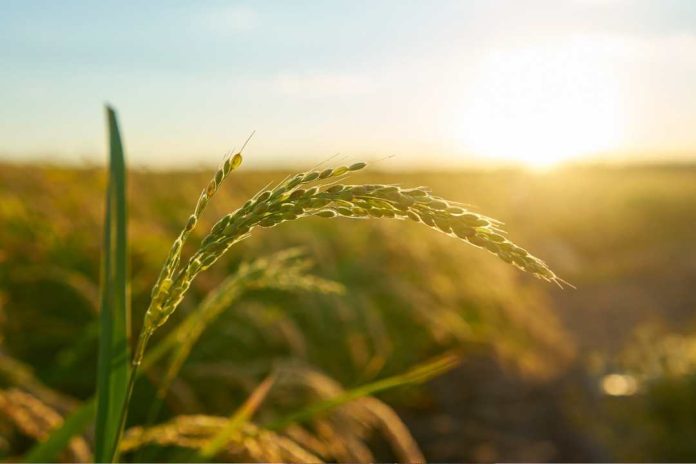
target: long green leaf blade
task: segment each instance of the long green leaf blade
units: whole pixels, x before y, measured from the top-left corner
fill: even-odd
[[[120,418],[126,395],[129,369],[129,309],[127,265],[126,182],[125,160],[115,111],[107,106],[107,114],[110,148],[110,158],[104,227],[103,256],[100,317],[100,336],[97,387],[97,404],[95,438],[95,461],[100,462],[107,462],[116,458],[110,454],[116,447],[116,441],[120,431]]]
[[[200,450],[195,458],[190,460],[197,462],[208,462],[225,447],[237,430],[247,422],[263,402],[273,385],[276,378],[275,374],[271,374],[260,384],[256,388],[244,403],[229,419],[226,425]]]
[[[47,439],[36,444],[23,458],[23,462],[55,462],[59,453],[67,447],[73,437],[83,432],[86,427],[94,418],[96,404],[94,400],[88,400],[77,409],[70,414],[59,427],[52,432]]]
[[[273,430],[281,430],[293,423],[301,423],[311,419],[316,416],[355,400],[387,390],[402,386],[423,383],[456,367],[461,360],[460,356],[454,353],[448,353],[411,368],[406,372],[359,386],[341,393],[334,397],[317,402],[270,423],[264,425],[264,427]]]

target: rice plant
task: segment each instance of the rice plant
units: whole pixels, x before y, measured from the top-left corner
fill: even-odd
[[[155,283],[132,357],[129,353],[129,313],[125,186],[125,163],[115,112],[108,110],[111,156],[104,228],[103,263],[99,333],[100,344],[97,398],[85,402],[46,442],[29,454],[29,459],[46,460],[83,429],[96,409],[95,458],[98,462],[119,460],[119,452],[133,450],[148,442],[180,442],[195,447],[199,459],[209,459],[221,451],[240,445],[248,459],[268,460],[270,455],[254,454],[268,439],[280,447],[274,459],[331,460],[371,460],[371,453],[360,443],[365,425],[389,434],[397,454],[404,460],[420,460],[422,456],[407,431],[388,407],[370,396],[377,392],[401,385],[421,382],[454,366],[452,360],[436,360],[401,374],[343,391],[327,377],[318,383],[331,386],[324,395],[315,396],[308,406],[296,409],[261,425],[252,424],[251,417],[262,402],[274,397],[271,390],[287,388],[288,375],[266,379],[239,410],[226,419],[203,416],[183,416],[163,425],[130,429],[122,442],[131,396],[137,377],[165,355],[171,356],[159,385],[158,400],[163,398],[203,331],[244,291],[256,286],[338,293],[341,286],[306,274],[307,264],[294,250],[244,265],[206,298],[203,303],[151,350],[148,346],[154,334],[174,315],[197,277],[219,260],[230,248],[253,235],[255,230],[305,218],[391,219],[412,221],[494,254],[506,262],[541,279],[561,285],[565,283],[544,263],[508,239],[499,220],[469,210],[464,204],[437,196],[428,187],[405,187],[398,185],[349,183],[349,177],[367,166],[363,163],[300,172],[262,190],[221,218],[205,233],[197,246],[188,245],[205,209],[226,180],[242,163],[242,150],[229,154],[199,195],[192,212],[169,251]],[[343,436],[347,442],[332,448],[346,450],[344,454],[324,451],[311,439],[314,432],[324,440],[338,443]],[[355,418],[357,435],[352,436],[343,428]],[[296,366],[305,382],[318,376]],[[306,421],[312,422],[315,432],[302,428]],[[186,439],[192,432],[199,440]],[[325,414],[340,414],[336,420]],[[156,406],[149,417],[156,418]],[[178,435],[177,428],[186,432]]]
[[[559,284],[563,283],[546,264],[506,238],[499,221],[468,210],[461,203],[449,201],[432,194],[427,187],[404,188],[394,185],[367,184],[363,185],[340,184],[336,182],[351,173],[365,168],[367,164],[360,162],[353,165],[299,173],[286,179],[273,188],[259,192],[241,207],[220,219],[203,239],[198,249],[186,263],[182,263],[181,254],[184,243],[197,224],[200,214],[229,173],[242,163],[241,152],[227,159],[201,194],[195,209],[189,218],[185,227],[173,244],[159,277],[153,288],[151,302],[147,311],[132,365],[136,368],[141,361],[149,339],[156,330],[165,323],[181,302],[197,275],[211,266],[233,245],[249,237],[256,227],[271,228],[282,223],[308,217],[335,218],[388,218],[415,221],[489,251],[505,261],[542,279]]]
[[[4,417],[8,418],[26,435],[38,440],[45,440],[50,436],[53,430],[62,423],[62,416],[49,405],[37,397],[33,395],[15,388],[0,391],[0,411]],[[63,452],[63,458],[72,462],[89,462],[91,457],[89,448],[85,440],[81,437],[76,437],[69,441]]]
[[[435,196],[425,187],[405,189],[394,185],[367,184],[363,185],[346,185],[335,183],[350,173],[363,169],[367,164],[360,163],[317,171],[299,173],[279,183],[275,188],[260,191],[240,208],[220,219],[203,239],[199,248],[186,263],[182,263],[181,252],[184,243],[196,225],[201,212],[230,171],[241,164],[241,152],[226,160],[201,195],[194,211],[183,230],[173,245],[158,280],[153,287],[151,300],[134,360],[136,367],[141,359],[148,340],[157,328],[164,324],[181,302],[196,276],[216,262],[231,246],[249,237],[256,227],[270,228],[285,222],[307,217],[336,218],[390,218],[415,221],[489,251],[509,263],[540,278],[560,284],[561,280],[540,260],[506,238],[498,221],[467,210],[464,205]]]
[[[191,351],[194,345],[208,326],[214,322],[219,316],[247,291],[255,289],[272,288],[290,291],[303,291],[327,294],[332,293],[342,294],[344,288],[337,283],[308,274],[307,271],[313,263],[302,256],[302,250],[296,248],[282,251],[273,255],[242,264],[239,269],[224,281],[202,301],[200,305],[156,346],[154,350],[150,350],[144,359],[148,366],[153,364],[160,358],[169,353],[168,365],[158,387],[157,400],[150,412],[150,417],[154,418],[157,414],[160,404]]]

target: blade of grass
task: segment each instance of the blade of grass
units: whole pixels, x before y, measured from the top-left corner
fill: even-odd
[[[51,433],[47,439],[36,444],[23,458],[23,462],[54,462],[58,454],[67,447],[73,437],[83,432],[89,423],[93,420],[97,403],[92,399],[84,403],[67,417],[61,425]]]
[[[276,375],[272,372],[265,380],[258,385],[244,403],[229,419],[225,425],[198,453],[194,460],[197,462],[208,462],[224,448],[238,429],[247,422],[260,406],[263,402],[274,383],[276,379]]]
[[[78,434],[83,433],[87,426],[93,421],[97,403],[97,395],[94,395],[85,401],[83,405],[69,416],[60,427],[56,428],[45,442],[38,443],[29,451],[28,456],[37,455],[36,459],[25,458],[27,462],[32,462],[36,461],[45,462],[51,462],[56,460],[58,453],[65,449],[72,437]],[[180,330],[176,330],[171,332],[151,350],[148,351],[142,363],[143,369],[136,371],[136,378],[141,376],[147,369],[169,353],[177,346]],[[82,408],[88,408],[89,413],[84,421],[75,419],[73,422],[73,416],[81,414]],[[181,329],[186,328],[182,325]]]
[[[125,179],[126,175],[124,155],[115,111],[107,106],[107,113],[110,147],[110,158],[104,229],[102,280],[101,285],[100,330],[99,357],[97,379],[97,401],[95,439],[95,461],[100,462],[110,462],[116,458],[117,444],[121,429],[120,420],[126,399],[129,371],[129,304],[127,282],[127,237]]]
[[[94,421],[97,402],[97,396],[95,395],[86,400],[84,404],[77,410],[67,417],[61,426],[52,431],[47,440],[36,444],[28,453],[25,462],[52,462],[56,460],[59,453],[65,449],[69,443],[70,439],[74,436],[84,432],[88,425]],[[176,346],[177,337],[168,337],[147,354],[143,362],[143,366],[150,366],[167,354],[172,349]],[[136,372],[136,377],[139,377],[146,369]],[[81,416],[75,419],[74,416]]]
[[[404,373],[386,378],[348,390],[334,397],[317,402],[295,412],[289,414],[264,426],[265,428],[276,431],[281,430],[294,423],[304,422],[318,415],[357,399],[384,391],[393,388],[405,385],[422,383],[432,378],[450,370],[457,366],[461,360],[461,356],[455,353],[447,353],[413,368]]]

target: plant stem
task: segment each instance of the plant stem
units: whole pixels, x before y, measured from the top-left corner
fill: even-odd
[[[115,462],[118,457],[118,450],[125,426],[127,418],[128,408],[132,395],[138,372],[138,368],[142,361],[147,344],[152,334],[152,331],[142,331],[133,358],[124,402],[120,412],[119,425],[112,449],[109,454],[109,462]]]

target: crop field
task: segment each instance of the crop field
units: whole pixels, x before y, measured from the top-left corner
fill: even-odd
[[[129,407],[120,452],[123,461],[231,460],[272,461],[520,461],[696,460],[696,398],[696,168],[689,166],[571,167],[540,173],[513,170],[416,172],[383,171],[369,166],[350,176],[351,184],[393,184],[406,188],[428,185],[433,193],[503,222],[511,240],[542,260],[571,287],[537,279],[487,252],[408,220],[312,217],[254,231],[195,279],[178,308],[152,337]],[[93,402],[98,374],[100,285],[106,170],[27,164],[0,164],[0,459],[35,459],[38,446],[60,429],[63,420]],[[213,171],[132,171],[127,176],[131,350],[135,347],[159,272]],[[242,166],[220,184],[182,251],[190,257],[213,224],[272,182],[277,183],[292,172],[249,171]],[[69,445],[53,451],[55,459],[80,462],[94,459],[94,420],[76,428]]]

